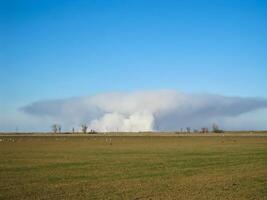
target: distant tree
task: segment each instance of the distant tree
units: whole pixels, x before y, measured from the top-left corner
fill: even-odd
[[[201,132],[204,133],[208,133],[209,132],[208,128],[204,127],[202,129],[201,127]]]
[[[216,133],[219,129],[218,125],[214,123],[213,122],[212,127],[213,132],[215,132]]]
[[[58,132],[61,133],[61,125],[58,124]]]
[[[223,133],[223,129],[222,131],[217,124],[213,123],[212,126],[212,131],[215,133]]]
[[[82,124],[81,127],[82,127],[82,131],[85,135],[86,134],[88,127],[86,124]]]
[[[188,133],[192,132],[191,131],[191,128],[190,127],[186,127],[187,134]]]
[[[90,132],[90,134],[97,134],[97,132],[95,130],[91,129]]]
[[[73,127],[72,129],[72,133],[74,134],[75,133],[75,129]]]
[[[198,130],[196,129],[194,129],[194,133],[198,133]]]
[[[57,124],[53,124],[52,127],[52,131],[55,135],[58,131],[58,125]]]

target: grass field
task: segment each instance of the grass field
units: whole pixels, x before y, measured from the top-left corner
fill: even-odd
[[[257,199],[262,200],[267,199],[267,136],[214,136],[210,137],[198,136],[117,136],[110,137],[105,136],[0,136],[0,199],[137,199],[231,199]]]

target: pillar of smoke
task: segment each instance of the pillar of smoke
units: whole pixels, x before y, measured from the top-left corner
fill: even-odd
[[[148,112],[138,112],[131,114],[128,115],[115,112],[113,113],[108,113],[99,119],[96,119],[92,121],[89,125],[90,129],[99,131],[104,132],[128,132],[149,131],[153,131],[154,129],[154,118],[152,114]]]

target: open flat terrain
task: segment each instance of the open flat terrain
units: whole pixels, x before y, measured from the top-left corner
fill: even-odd
[[[216,136],[206,137],[198,135],[192,136],[153,136],[149,135],[143,136],[54,136],[0,136],[0,199],[137,199],[227,199],[257,199],[262,200],[267,199],[267,137],[263,135],[238,135],[230,134],[226,136]]]

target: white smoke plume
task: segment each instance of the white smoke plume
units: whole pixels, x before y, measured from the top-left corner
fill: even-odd
[[[267,100],[262,98],[226,97],[226,96],[206,94],[188,94],[171,90],[156,90],[154,91],[144,91],[125,93],[106,93],[85,97],[81,97],[58,100],[52,100],[35,102],[22,108],[23,112],[39,117],[45,117],[60,123],[67,127],[78,126],[83,123],[87,123],[90,129],[98,131],[145,131],[162,130],[166,131],[179,130],[184,127],[199,128],[210,125],[215,122],[222,126],[222,128],[229,128],[242,129],[242,124],[237,120],[245,114],[254,112],[258,110],[262,110],[267,108]],[[251,124],[250,128],[247,123],[245,128],[258,129]],[[234,120],[232,126],[230,120]]]

